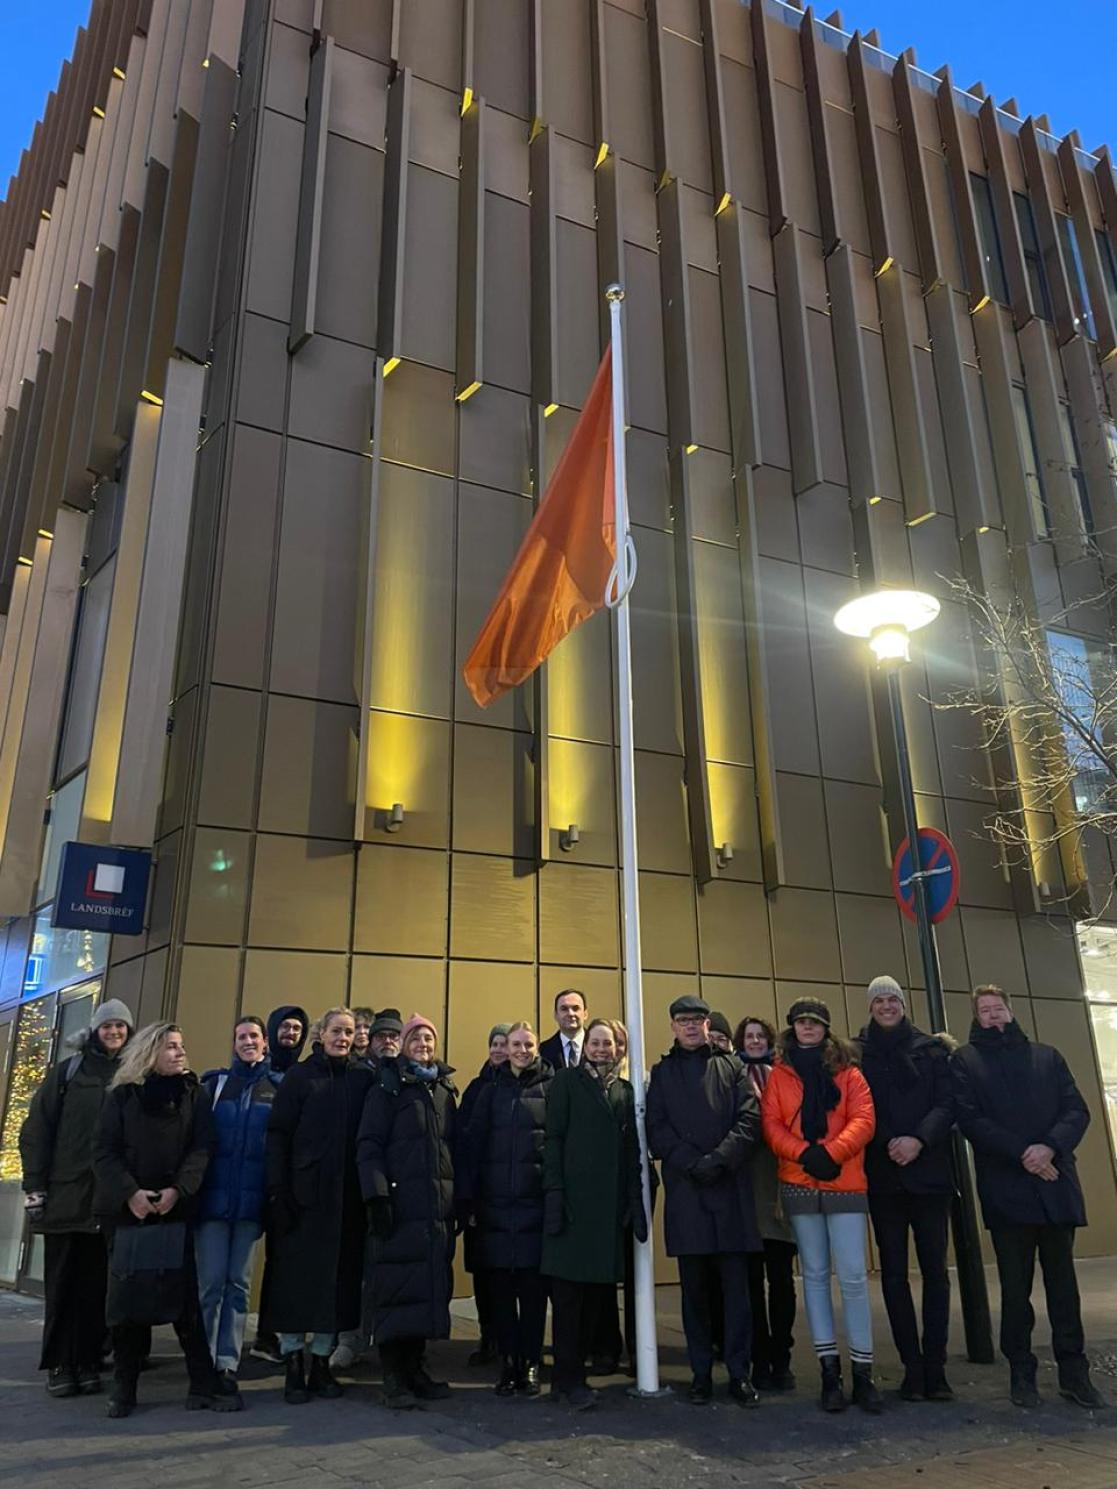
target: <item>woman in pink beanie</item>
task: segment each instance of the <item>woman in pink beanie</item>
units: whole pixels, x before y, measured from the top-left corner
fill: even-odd
[[[454,1236],[454,1187],[453,1156],[457,1095],[450,1068],[436,1060],[438,1032],[432,1020],[414,1012],[403,1025],[399,1057],[381,1061],[377,1082],[366,1099],[358,1137],[358,1172],[369,1221],[371,1270],[366,1292],[371,1305],[373,1334],[383,1360],[385,1404],[400,1408],[449,1396],[449,1386],[430,1377],[422,1363],[426,1340],[449,1338]]]

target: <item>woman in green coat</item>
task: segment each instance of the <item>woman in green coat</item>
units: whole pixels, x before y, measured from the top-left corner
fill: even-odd
[[[552,1279],[553,1349],[552,1395],[579,1410],[595,1405],[597,1394],[586,1385],[584,1362],[594,1340],[600,1311],[610,1301],[615,1309],[616,1286],[624,1277],[625,1227],[631,1224],[638,1241],[647,1239],[647,1223],[642,1202],[640,1159],[633,1087],[618,1074],[619,1060],[614,1030],[606,1020],[596,1019],[587,1028],[582,1064],[557,1071],[548,1096],[544,1152],[544,1232],[541,1271]]]

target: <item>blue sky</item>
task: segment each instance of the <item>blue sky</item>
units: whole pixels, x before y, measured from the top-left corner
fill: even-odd
[[[894,53],[914,45],[921,65],[931,72],[948,61],[961,87],[980,79],[996,98],[1017,97],[1022,114],[1048,112],[1057,134],[1077,127],[1088,150],[1106,141],[1117,154],[1117,94],[1113,82],[1117,56],[1117,0],[959,0],[850,0],[840,5],[846,29],[878,27],[885,49]],[[0,194],[6,194],[9,178],[56,81],[62,61],[72,49],[76,29],[88,16],[89,0],[0,0]],[[830,14],[830,0],[816,6],[820,17]]]

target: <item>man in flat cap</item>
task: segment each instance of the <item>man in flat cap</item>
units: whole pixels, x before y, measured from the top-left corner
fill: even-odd
[[[724,1359],[729,1375],[729,1398],[746,1407],[759,1402],[751,1381],[752,1328],[746,1254],[763,1249],[756,1222],[749,1161],[760,1136],[759,1109],[743,1063],[733,1054],[714,1049],[709,1042],[710,1009],[702,999],[687,994],[669,1006],[674,1046],[653,1068],[648,1091],[646,1120],[649,1149],[662,1164],[665,1193],[665,1237],[668,1254],[678,1259],[684,1327],[693,1376],[689,1399],[696,1404],[707,1404],[712,1397],[713,1313],[719,1289],[724,1321]]]

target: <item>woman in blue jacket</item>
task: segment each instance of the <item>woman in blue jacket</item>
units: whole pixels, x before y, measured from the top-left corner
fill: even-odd
[[[242,1352],[254,1251],[262,1232],[266,1194],[265,1173],[265,1144],[271,1105],[281,1077],[271,1069],[265,1025],[256,1016],[245,1016],[234,1025],[233,1060],[228,1069],[208,1072],[201,1080],[213,1106],[216,1146],[202,1186],[194,1239],[200,1303],[206,1337],[225,1395],[237,1394],[237,1372]]]

